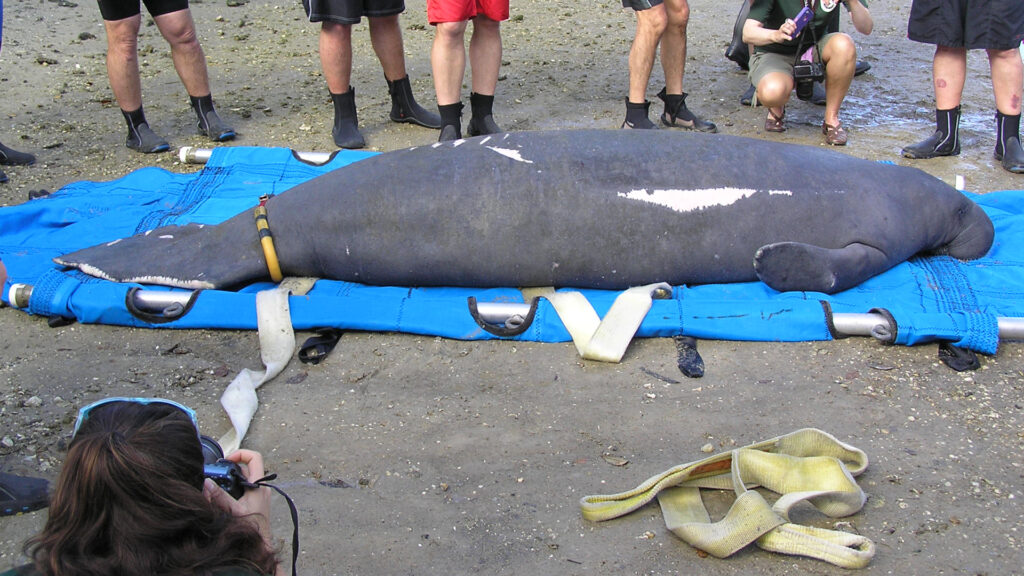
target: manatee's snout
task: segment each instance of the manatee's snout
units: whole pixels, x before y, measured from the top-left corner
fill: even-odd
[[[960,221],[959,231],[953,238],[940,252],[962,260],[970,260],[982,257],[987,254],[994,241],[994,227],[989,217],[980,206],[968,200],[966,205],[959,211]]]

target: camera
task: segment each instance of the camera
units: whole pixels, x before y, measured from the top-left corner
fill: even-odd
[[[825,76],[823,67],[819,62],[804,60],[800,60],[794,64],[793,72],[793,76],[796,83],[796,89],[797,97],[801,100],[810,100],[813,95],[813,86],[814,82],[823,80]]]
[[[244,493],[245,488],[244,484],[246,480],[238,464],[224,458],[223,450],[216,440],[201,434],[200,441],[203,457],[203,472],[204,478],[210,478],[233,497],[238,500]]]

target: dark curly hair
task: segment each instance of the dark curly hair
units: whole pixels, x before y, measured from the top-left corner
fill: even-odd
[[[152,575],[207,575],[224,568],[235,568],[258,574],[273,574],[278,561],[252,522],[231,515],[209,502],[203,493],[203,457],[195,425],[186,413],[170,405],[115,402],[94,408],[71,442],[51,499],[48,519],[42,532],[25,543],[26,554],[33,559],[36,570],[47,576]]]

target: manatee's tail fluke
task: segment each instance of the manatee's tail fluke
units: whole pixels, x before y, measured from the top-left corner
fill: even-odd
[[[245,244],[244,239],[228,237],[219,227],[190,224],[183,226],[167,226],[146,233],[80,250],[54,259],[58,264],[79,269],[84,273],[117,282],[132,282],[195,289],[208,289],[232,287],[257,280],[267,275],[265,264],[257,251],[240,249],[239,244]]]

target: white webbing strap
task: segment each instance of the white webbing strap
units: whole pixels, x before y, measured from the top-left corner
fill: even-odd
[[[617,494],[586,496],[579,501],[584,518],[594,521],[608,520],[635,510],[657,497],[668,529],[688,543],[714,556],[724,558],[752,543],[771,551],[820,559],[845,568],[859,568],[867,565],[874,554],[874,543],[866,537],[839,531],[791,524],[788,511],[799,502],[807,501],[823,513],[832,517],[847,516],[860,510],[866,497],[853,478],[867,468],[867,456],[861,451],[818,429],[802,429],[790,434],[673,468],[649,479],[633,490]],[[727,481],[738,497],[723,519],[713,523],[700,497],[700,488],[722,489]],[[761,494],[750,489],[758,486],[780,494],[774,505],[769,505]]]
[[[618,363],[651,307],[654,294],[671,294],[672,287],[664,282],[627,289],[618,296],[602,320],[589,302],[580,292],[559,292],[551,291],[541,294],[551,303],[562,322],[571,336],[580,356],[586,359]]]
[[[221,404],[231,420],[233,428],[220,439],[219,443],[226,455],[238,449],[258,408],[257,388],[275,377],[286,367],[294,352],[296,344],[290,314],[288,299],[290,294],[302,295],[312,288],[316,278],[286,278],[274,288],[256,294],[257,319],[261,359],[266,369],[259,371],[243,369],[226,388],[221,397]]]

